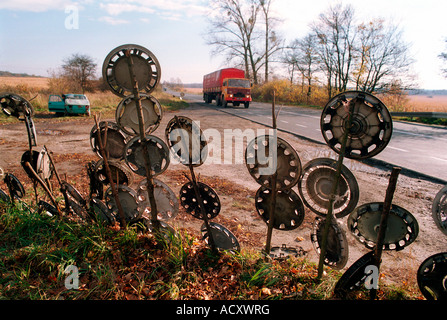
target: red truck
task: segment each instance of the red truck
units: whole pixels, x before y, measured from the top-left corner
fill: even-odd
[[[216,100],[216,105],[226,107],[228,103],[232,103],[233,106],[239,106],[242,102],[247,109],[251,100],[251,87],[250,80],[245,78],[245,71],[235,68],[225,68],[203,76],[203,98],[206,103],[210,103],[214,100]]]

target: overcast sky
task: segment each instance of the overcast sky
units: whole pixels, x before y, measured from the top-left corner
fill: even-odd
[[[75,53],[83,53],[92,56],[98,65],[98,76],[105,57],[113,48],[126,43],[135,43],[146,47],[154,53],[160,62],[162,71],[162,81],[179,77],[183,83],[201,82],[203,75],[225,66],[221,57],[211,57],[211,47],[206,45],[203,36],[207,28],[206,16],[210,14],[208,0],[141,0],[105,1],[83,0],[76,1],[66,0],[0,0],[0,70],[48,76],[48,70],[59,68],[64,59]],[[417,74],[420,88],[431,89],[447,89],[447,80],[441,74],[442,61],[437,56],[442,52],[447,52],[447,20],[445,16],[447,12],[447,0],[382,0],[366,1],[344,0],[342,4],[353,4],[358,21],[368,21],[374,18],[383,18],[397,24],[402,28],[405,41],[411,43],[411,54],[416,61],[413,71]],[[309,30],[309,24],[317,19],[319,14],[337,1],[323,0],[302,1],[296,0],[274,0],[274,9],[283,21],[279,30],[288,41],[304,36]],[[73,8],[79,11],[78,26],[72,24]]]

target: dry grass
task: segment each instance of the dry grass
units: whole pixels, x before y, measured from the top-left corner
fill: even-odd
[[[48,87],[48,78],[40,77],[0,77],[0,87],[3,87],[5,85],[12,86],[25,85],[29,87],[40,89],[44,89]]]
[[[49,95],[59,93],[50,89],[48,81],[51,78],[23,77],[0,77],[0,93],[5,92],[15,93],[30,101],[36,113],[42,118],[47,119],[49,115],[54,115],[48,111],[48,101]],[[93,92],[85,92],[90,102],[92,114],[100,114],[105,117],[111,117],[115,115],[116,108],[122,99],[109,91],[97,91]],[[187,107],[189,104],[164,92],[158,87],[152,94],[157,98],[164,109],[173,111]],[[15,118],[6,116],[0,110],[0,124],[5,123],[13,123],[19,121]],[[58,117],[59,120],[63,119],[70,120],[70,116]],[[69,92],[72,93],[79,93],[77,92]]]

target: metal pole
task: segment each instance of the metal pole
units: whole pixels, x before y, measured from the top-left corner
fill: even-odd
[[[151,222],[154,229],[158,231],[160,226],[160,223],[157,216],[158,212],[157,206],[154,194],[154,188],[152,172],[152,168],[150,158],[148,154],[147,144],[147,140],[145,135],[144,124],[144,117],[138,87],[138,82],[135,75],[134,70],[133,61],[129,50],[125,50],[125,55],[127,58],[129,72],[131,80],[133,83],[133,90],[134,100],[136,104],[139,123],[139,130],[140,138],[143,150],[143,155],[145,162],[147,189],[150,204],[151,208]]]
[[[55,166],[55,164],[53,160],[53,158],[50,153],[45,144],[44,147],[48,155],[50,162],[53,167],[56,177],[60,186],[60,190],[62,193],[64,197],[65,205],[66,203],[65,210],[67,214],[69,212],[68,199],[67,193],[66,191],[66,187],[63,185]]]
[[[62,213],[59,208],[58,204],[48,187],[45,183],[38,175],[35,171],[32,166],[29,162],[25,162],[25,166],[27,167],[34,177],[39,183],[46,192],[50,198],[53,204],[56,208],[60,216]]]
[[[266,242],[265,251],[267,255],[270,253],[271,245],[271,241],[274,223],[274,219],[276,207],[277,191],[277,169],[276,167],[270,181],[271,185],[271,199],[269,217],[269,221],[268,225]],[[272,114],[272,125],[274,132],[275,146],[277,143],[276,134],[277,126],[276,122],[275,105],[275,91],[273,91]],[[276,164],[276,161],[273,161],[273,156],[272,158],[273,164]]]
[[[323,266],[326,253],[327,249],[327,243],[330,226],[332,222],[333,216],[333,204],[335,200],[335,195],[338,188],[341,171],[342,166],[344,158],[347,141],[352,122],[352,115],[354,111],[354,107],[357,99],[353,99],[349,102],[349,106],[348,120],[343,137],[340,151],[337,163],[336,172],[334,178],[334,182],[331,194],[329,199],[328,210],[322,236],[321,248],[320,253],[317,280],[321,279],[323,272]]]
[[[121,205],[118,193],[118,190],[112,176],[108,162],[108,158],[106,154],[106,150],[105,150],[101,135],[101,130],[98,123],[97,116],[94,117],[97,131],[97,137],[99,146],[100,154],[102,155],[105,169],[106,175],[109,180],[111,186],[112,194],[115,200],[116,206],[117,206],[120,220],[120,222],[123,228],[126,228],[126,224],[127,225],[123,209]],[[105,129],[105,136],[107,133],[107,123]]]
[[[188,140],[188,145],[186,145],[186,139],[183,134],[183,129],[181,129],[179,133],[180,133],[180,138],[183,145],[182,151],[188,152],[188,166],[190,171],[191,177],[191,181],[198,203],[199,208],[203,217],[204,222],[206,227],[209,239],[209,243],[213,252],[217,252],[217,248],[215,244],[214,238],[211,227],[210,227],[208,218],[200,192],[197,181],[195,176],[194,169],[192,162],[192,138],[193,130],[191,130],[191,138],[189,142]],[[180,123],[178,117],[174,115],[174,118],[178,126],[180,127]]]
[[[397,183],[398,176],[402,168],[397,167],[393,167],[386,192],[385,199],[382,212],[378,233],[376,244],[374,251],[374,262],[377,267],[378,271],[380,270],[381,258],[382,257],[383,245],[386,233],[388,219],[392,204],[392,201],[396,187]],[[373,287],[370,292],[370,299],[373,300],[376,298],[377,290]]]
[[[6,175],[4,179],[4,181],[7,185],[10,197],[10,200],[13,205],[15,205],[15,201],[14,197],[13,190],[11,183],[11,181],[9,175]],[[25,164],[25,166],[27,162],[28,163],[27,161]]]
[[[189,167],[191,175],[192,183],[198,203],[207,231],[209,239],[209,243],[213,252],[217,252],[217,248],[215,244],[214,238],[211,227],[210,227],[208,218],[200,192],[194,172],[192,164],[190,162]]]
[[[28,136],[29,147],[30,161],[33,161],[33,146],[37,146],[36,139],[36,138],[34,134],[35,130],[34,123],[27,107],[23,105],[23,111],[25,115],[25,122],[27,130]],[[38,204],[39,198],[38,200],[37,186],[37,182],[33,179],[32,178],[33,188],[35,196],[36,205]]]

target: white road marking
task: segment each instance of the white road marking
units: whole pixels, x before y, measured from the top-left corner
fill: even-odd
[[[307,128],[307,126],[299,124],[295,124],[295,125],[300,127]]]
[[[409,135],[418,136],[426,138],[433,138],[432,136],[419,133],[415,133],[401,130],[397,129],[393,129],[393,131],[399,133]],[[440,140],[447,141],[447,139],[438,137],[435,138],[438,140]]]
[[[403,152],[410,152],[407,150],[403,149],[389,146],[387,148]]]
[[[297,116],[301,116],[313,118],[319,119],[321,118],[320,116],[316,116],[308,115],[300,113],[287,111],[282,111],[280,112],[285,113]]]
[[[443,159],[431,156],[430,158],[441,161],[443,161],[447,162],[447,159]]]
[[[318,116],[314,116],[302,114],[296,114],[294,115],[306,117],[312,118],[319,119],[322,118]]]
[[[290,122],[283,120],[279,120],[284,123],[288,123]]]

